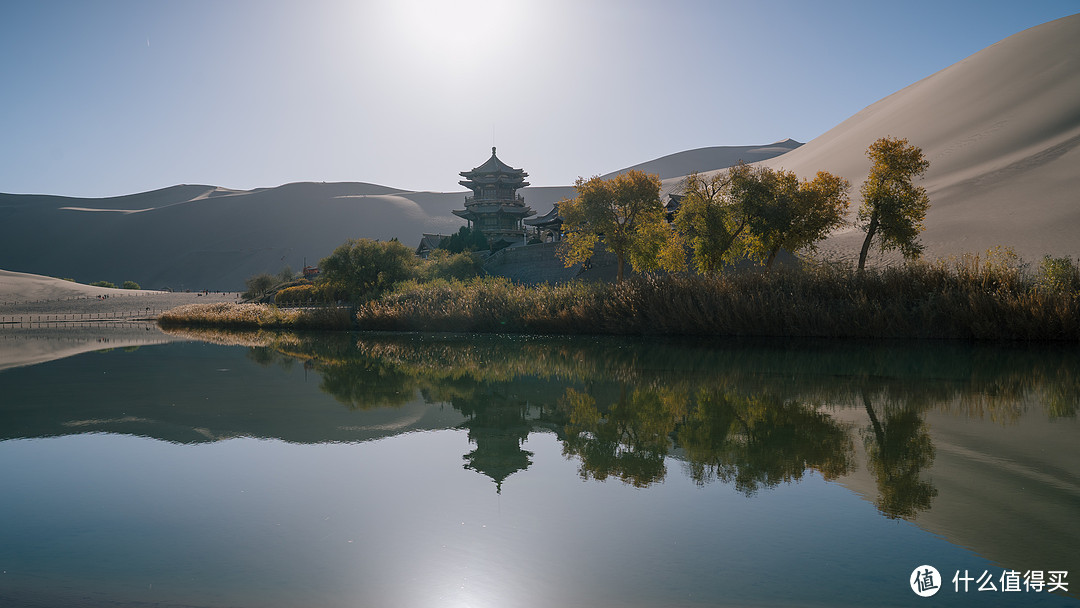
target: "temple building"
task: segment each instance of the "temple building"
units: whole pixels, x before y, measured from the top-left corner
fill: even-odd
[[[553,206],[552,210],[542,216],[534,218],[527,219],[523,222],[528,226],[534,229],[540,242],[557,242],[562,240],[562,229],[563,219],[559,214],[559,205],[557,201]]]
[[[530,184],[524,180],[529,175],[522,170],[511,167],[496,157],[496,148],[492,146],[492,155],[486,162],[470,171],[459,172],[464,179],[458,182],[472,191],[473,196],[465,196],[465,210],[453,210],[454,214],[467,220],[470,228],[479,230],[492,246],[501,241],[510,244],[524,244],[526,226],[522,223],[525,218],[536,214],[526,205],[523,197],[517,194],[517,190]]]

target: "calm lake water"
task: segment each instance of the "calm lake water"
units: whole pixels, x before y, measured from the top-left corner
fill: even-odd
[[[1074,348],[737,341],[702,343],[656,340],[428,336],[200,334],[185,342],[96,352],[0,371],[0,606],[447,606],[458,607],[1080,605],[1080,351]],[[936,596],[922,600],[911,588],[912,571],[924,564],[941,572]],[[1051,580],[1068,587],[1050,594]]]

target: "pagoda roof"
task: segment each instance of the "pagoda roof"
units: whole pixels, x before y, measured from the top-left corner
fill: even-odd
[[[514,177],[523,179],[529,175],[521,169],[511,167],[499,159],[496,154],[496,147],[493,146],[491,157],[484,163],[470,171],[460,172],[459,175],[469,179],[482,178],[489,175],[497,176],[500,174],[510,175]]]
[[[451,210],[454,214],[464,218],[477,217],[483,215],[498,214],[516,215],[526,217],[536,214],[529,206],[520,206],[496,205],[470,205],[464,210]]]
[[[543,226],[551,224],[562,224],[563,218],[558,216],[558,203],[554,203],[556,204],[551,209],[551,211],[540,216],[525,220],[525,224],[532,226]]]

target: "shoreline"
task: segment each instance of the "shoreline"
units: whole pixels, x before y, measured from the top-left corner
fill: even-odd
[[[1073,290],[1047,290],[1015,277],[955,274],[928,266],[895,271],[859,274],[833,271],[752,273],[715,277],[655,276],[630,279],[619,284],[571,284],[525,286],[498,279],[407,284],[352,309],[281,309],[271,305],[192,305],[162,313],[158,324],[164,328],[298,329],[536,335],[588,335],[854,339],[964,340],[971,341],[1080,343],[1080,295]]]

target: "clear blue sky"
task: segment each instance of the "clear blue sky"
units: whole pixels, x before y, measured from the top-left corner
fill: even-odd
[[[484,162],[494,141],[503,160],[528,171],[533,185],[561,185],[678,151],[706,146],[762,144],[790,137],[804,142],[815,138],[869,104],[1021,30],[1080,11],[1080,1],[771,1],[490,0],[120,1],[7,1],[0,4],[0,192],[114,196],[188,182],[246,189],[299,181],[367,181],[406,189],[457,191],[457,173]]]

